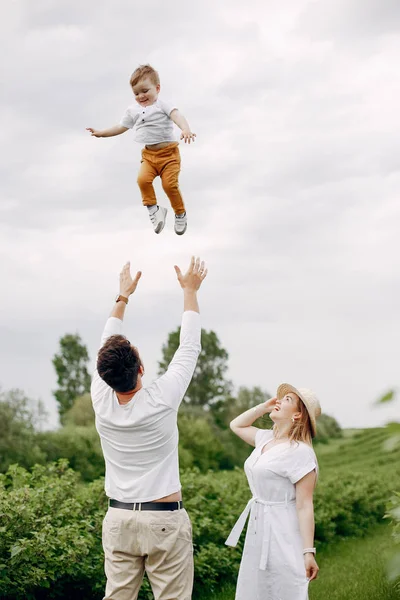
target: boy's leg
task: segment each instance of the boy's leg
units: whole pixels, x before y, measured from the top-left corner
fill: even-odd
[[[155,165],[148,160],[143,156],[141,164],[138,175],[137,182],[141,192],[142,196],[143,205],[148,207],[149,206],[157,205],[157,201],[153,184],[155,177],[159,174]]]
[[[179,188],[179,184],[178,180],[181,166],[181,162],[179,148],[177,146],[172,148],[170,152],[165,156],[164,163],[160,168],[160,175],[163,188],[170,201],[172,207],[176,215],[181,215],[185,213],[185,207],[181,193]]]
[[[139,546],[139,526],[134,515],[129,511],[121,509],[109,509],[103,522],[102,539],[105,558],[105,572],[107,579],[105,595],[103,600],[136,600],[143,580],[145,559]]]
[[[154,178],[159,175],[158,169],[154,163],[146,157],[146,152],[145,149],[142,153],[142,157],[141,166],[138,175],[137,182],[141,191],[143,205],[147,207],[149,211],[149,216],[155,233],[160,233],[164,227],[167,213],[167,209],[157,206],[157,201],[153,185]]]
[[[192,534],[190,520],[186,511],[182,509],[167,513],[163,511],[158,513],[152,513],[152,520],[149,524],[149,546],[145,566],[148,577],[151,585],[155,600],[191,600],[194,576]]]

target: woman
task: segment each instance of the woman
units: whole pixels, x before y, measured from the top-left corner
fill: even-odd
[[[316,419],[322,412],[315,394],[309,390],[295,388],[288,384],[281,384],[278,389],[276,397],[241,414],[229,424],[233,432],[255,448],[245,463],[245,470],[253,497],[238,520],[226,542],[230,546],[236,545],[249,513],[250,517],[238,579],[235,600],[308,600],[308,583],[317,576],[318,566],[315,560],[314,533],[313,493],[317,478],[318,470],[317,460],[312,447],[312,439],[316,433]],[[269,412],[274,425],[272,430],[263,430],[252,426],[252,422]]]

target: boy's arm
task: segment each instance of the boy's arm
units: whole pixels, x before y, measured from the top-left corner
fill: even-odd
[[[190,144],[191,141],[195,141],[196,134],[191,132],[190,127],[185,117],[180,113],[178,109],[174,109],[170,115],[171,120],[182,130],[181,139],[183,139]]]
[[[119,135],[127,131],[129,129],[128,128],[121,125],[115,125],[115,126],[102,130],[96,130],[92,128],[86,128],[87,131],[90,131],[92,136],[97,137],[109,137]]]

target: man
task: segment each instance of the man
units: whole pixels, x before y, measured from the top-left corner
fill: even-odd
[[[136,600],[146,570],[156,600],[190,600],[193,586],[193,554],[191,524],[186,511],[183,507],[179,476],[177,412],[192,377],[200,350],[201,329],[197,293],[207,273],[204,263],[192,258],[188,271],[183,275],[176,265],[175,270],[184,295],[184,304],[179,347],[165,374],[158,378],[148,388],[142,385],[144,370],[138,351],[121,333],[123,319],[129,298],[135,291],[142,272],[132,279],[129,262],[124,267],[120,276],[120,292],[104,330],[91,389],[92,399],[106,467],[105,488],[109,501],[109,508],[103,523],[103,543],[107,581],[105,600]]]

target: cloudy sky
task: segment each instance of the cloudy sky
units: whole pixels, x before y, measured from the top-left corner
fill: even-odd
[[[134,2],[127,0],[60,0],[7,0],[1,3],[1,138],[0,273],[2,285],[0,320],[0,382],[4,390],[15,386],[46,403],[54,427],[57,412],[52,390],[57,385],[51,362],[62,334],[79,332],[94,359],[101,330],[118,288],[118,272],[127,259],[144,274],[127,312],[126,333],[141,351],[149,378],[154,376],[166,335],[179,324],[182,302],[172,265],[186,266],[191,254],[200,254],[208,262],[209,274],[200,295],[203,327],[215,330],[229,354],[229,376],[236,385],[259,386],[272,393],[281,381],[315,389],[325,412],[334,416],[344,426],[358,427],[382,424],[400,413],[399,404],[379,409],[370,408],[373,401],[390,387],[399,387],[400,273],[400,115],[400,3],[396,0],[230,0],[191,2],[185,0]],[[189,218],[188,232],[181,238],[174,234],[172,212],[162,235],[154,235],[135,182],[141,152],[131,133],[108,139],[90,138],[84,127],[104,128],[116,124],[133,100],[128,81],[132,70],[148,61],[160,72],[163,97],[177,104],[197,134],[196,144],[183,147],[181,182]],[[169,205],[157,183],[161,205]]]

